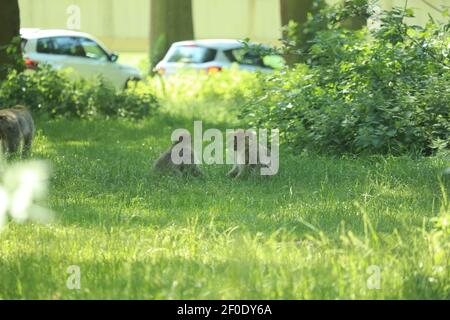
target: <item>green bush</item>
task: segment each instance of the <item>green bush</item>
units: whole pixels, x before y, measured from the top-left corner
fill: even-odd
[[[188,101],[192,100],[197,101],[211,102],[224,101],[233,102],[237,104],[245,102],[247,97],[251,96],[254,88],[258,86],[258,81],[257,76],[253,73],[239,70],[235,68],[225,69],[220,72],[214,73],[199,72],[187,69],[179,71],[178,73],[166,78],[162,78],[158,76],[147,79],[147,86],[152,88],[160,97],[170,101]]]
[[[0,105],[4,107],[19,104],[25,105],[35,113],[45,114],[53,117],[57,116],[85,118],[98,117],[111,117],[142,118],[154,112],[158,107],[158,102],[155,96],[149,92],[142,93],[133,88],[123,91],[117,91],[100,78],[89,80],[80,79],[74,80],[69,73],[52,70],[46,66],[35,72],[21,72],[13,71],[8,75],[7,79],[0,84]]]
[[[279,128],[286,142],[299,150],[308,149],[328,153],[382,153],[399,154],[412,153],[431,154],[448,146],[450,127],[450,77],[448,25],[440,25],[431,21],[425,27],[409,26],[404,23],[404,18],[413,15],[410,10],[396,9],[383,13],[380,28],[372,32],[366,30],[358,31],[345,30],[337,20],[329,22],[329,28],[316,34],[309,53],[308,63],[266,78],[262,87],[244,109],[242,115],[251,125]],[[325,13],[336,18],[339,14],[330,15],[330,8]]]

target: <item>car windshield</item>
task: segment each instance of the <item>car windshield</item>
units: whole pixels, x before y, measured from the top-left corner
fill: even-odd
[[[81,46],[82,46],[86,56],[88,58],[100,60],[106,60],[109,58],[108,57],[104,50],[94,41],[90,39],[85,38],[81,38],[80,41]]]
[[[189,63],[193,64],[198,63],[205,63],[214,60],[217,52],[216,50],[198,46],[187,45],[183,46],[177,46],[170,54],[168,58],[168,62],[185,63]]]

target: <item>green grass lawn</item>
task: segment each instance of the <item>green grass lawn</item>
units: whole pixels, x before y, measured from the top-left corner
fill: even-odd
[[[202,180],[161,177],[150,172],[152,162],[170,143],[171,130],[182,127],[192,129],[194,119],[204,119],[204,128],[233,128],[236,124],[220,104],[187,104],[167,105],[160,115],[139,122],[122,120],[100,121],[64,120],[38,121],[38,133],[33,154],[35,158],[50,160],[53,168],[49,206],[57,214],[54,223],[47,225],[10,223],[0,235],[0,298],[89,299],[218,299],[292,299],[427,298],[450,299],[449,255],[441,234],[433,227],[432,218],[444,213],[445,181],[439,183],[438,176],[448,163],[438,157],[415,160],[405,157],[336,158],[321,156],[295,156],[281,148],[280,175],[267,179],[256,178],[243,181],[232,181],[224,176],[230,166],[203,166],[208,176]],[[81,290],[69,290],[66,285],[70,265],[80,266]],[[377,267],[380,271],[380,289],[366,285],[373,281]]]

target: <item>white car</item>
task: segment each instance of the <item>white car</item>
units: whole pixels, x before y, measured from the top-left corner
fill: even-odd
[[[22,47],[26,66],[30,69],[34,69],[40,64],[48,64],[53,68],[58,70],[67,68],[71,68],[80,76],[86,78],[94,77],[99,75],[109,82],[117,89],[125,89],[130,81],[136,81],[141,79],[140,71],[136,68],[130,66],[117,63],[118,55],[110,51],[99,41],[88,34],[74,31],[58,30],[21,29]]]
[[[256,50],[249,50],[243,42],[237,40],[221,39],[215,40],[200,40],[184,41],[173,43],[164,58],[156,66],[154,70],[162,75],[171,75],[182,69],[186,69],[202,70],[208,72],[217,72],[235,65],[241,70],[254,71],[271,72],[275,68],[282,67],[284,61],[281,56],[264,56]],[[251,47],[256,45],[249,45]]]

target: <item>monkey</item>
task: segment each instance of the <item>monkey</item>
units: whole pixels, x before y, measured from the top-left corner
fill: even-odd
[[[17,105],[9,109],[4,109],[0,110],[0,137],[2,150],[5,154],[10,155],[18,153],[22,142],[23,142],[22,151],[22,158],[28,157],[30,152],[35,131],[34,123],[31,114],[25,106]]]
[[[173,149],[175,148],[186,139],[190,139],[190,135],[181,135],[178,140],[173,143],[171,147],[162,154],[154,163],[153,167],[154,171],[162,173],[174,174],[177,176],[182,176],[191,175],[195,177],[203,177],[204,175],[203,171],[195,164],[195,156],[191,146],[183,146],[179,152],[179,156],[182,157],[184,156],[184,151],[188,153],[190,159],[190,163],[184,163],[178,164],[174,163],[172,157],[172,153],[178,151]]]
[[[234,142],[233,145],[233,149],[235,153],[235,163],[231,170],[228,172],[227,176],[236,179],[243,178],[256,173],[262,169],[260,168],[270,168],[269,163],[261,163],[260,152],[267,152],[264,154],[269,155],[267,148],[260,143],[257,142],[257,136],[254,130],[247,130],[239,129],[232,134]],[[256,150],[252,149],[254,158],[250,162],[250,148],[257,146]],[[239,149],[239,140],[242,146]]]

